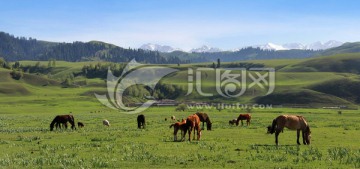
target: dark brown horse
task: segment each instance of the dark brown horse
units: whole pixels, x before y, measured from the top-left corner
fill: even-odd
[[[237,127],[239,125],[239,121],[241,121],[241,125],[243,126],[243,120],[246,120],[247,126],[251,125],[250,124],[251,119],[251,115],[249,114],[240,114],[237,119],[236,124]]]
[[[60,127],[60,124],[63,124],[67,129],[67,123],[68,121],[71,125],[72,130],[73,129],[77,129],[75,127],[75,121],[73,116],[71,115],[60,115],[56,116],[53,120],[50,125],[50,131],[52,131],[56,123],[56,128]]]
[[[297,130],[297,144],[300,145],[299,138],[300,134],[300,130],[302,133],[303,143],[304,145],[308,144],[309,145],[310,144],[311,134],[310,128],[308,124],[303,116],[289,115],[281,115],[279,116],[273,120],[273,122],[269,132],[272,134],[275,133],[275,142],[277,146],[278,144],[278,136],[280,133],[284,128],[285,127],[291,130]]]
[[[137,120],[138,128],[140,129],[142,128],[140,127],[145,128],[145,124],[146,126],[145,121],[145,116],[142,114],[141,114],[137,116]]]
[[[170,129],[172,127],[174,127],[174,141],[177,141],[177,134],[178,130],[181,130],[181,137],[182,135],[181,141],[185,140],[185,134],[182,134],[187,130],[186,125],[186,120],[183,119],[182,122],[177,122],[173,124],[170,125]]]
[[[78,124],[78,128],[80,128],[84,127],[84,124],[81,122],[76,123]]]
[[[197,112],[196,114],[199,118],[202,123],[202,130],[204,130],[204,124],[206,121],[207,126],[207,130],[211,130],[212,124],[209,117],[206,113]]]
[[[238,119],[231,119],[233,120],[229,120],[229,125],[233,125],[236,124],[237,120]]]
[[[193,129],[194,131],[194,138],[192,139],[195,139],[195,129],[197,132],[197,140],[200,140],[201,136],[201,135],[200,118],[195,114],[188,116],[186,120],[186,126],[187,130],[186,130],[185,131],[183,137],[185,137],[187,131],[190,133],[189,134],[189,141],[191,141],[191,133]]]

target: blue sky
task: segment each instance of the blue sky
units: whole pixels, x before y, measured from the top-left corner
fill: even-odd
[[[154,43],[182,48],[186,50],[204,45],[208,45],[228,49],[271,42],[278,44],[295,42],[308,43],[319,41],[337,40],[347,42],[360,41],[360,1],[340,0],[336,1],[328,0],[321,1],[295,0],[252,0],[246,1],[216,0],[139,0],[117,1],[109,0],[105,1],[65,0],[35,0],[31,1],[17,0],[0,0],[0,30],[18,36],[32,37],[42,40],[65,42],[98,40],[115,44],[119,46],[136,48],[145,43]]]

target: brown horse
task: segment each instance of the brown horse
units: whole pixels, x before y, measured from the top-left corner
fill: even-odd
[[[237,120],[238,119],[231,119],[233,120],[229,120],[229,125],[233,125],[236,124]]]
[[[207,126],[207,130],[211,130],[212,124],[209,117],[206,113],[197,112],[196,114],[200,119],[200,120],[202,123],[202,130],[204,130],[204,122],[206,122]]]
[[[56,123],[56,128],[60,127],[60,124],[63,124],[67,129],[67,123],[68,121],[71,125],[72,130],[73,129],[77,129],[75,127],[75,121],[73,116],[71,115],[60,115],[56,116],[53,120],[50,125],[50,131],[53,131],[53,129]]]
[[[140,127],[145,128],[145,124],[146,126],[145,121],[145,116],[142,114],[138,115],[137,118],[138,128],[140,129],[142,128]]]
[[[291,130],[297,130],[297,144],[300,145],[299,138],[300,134],[300,130],[302,133],[303,143],[304,145],[308,144],[309,145],[310,144],[311,134],[310,128],[303,116],[289,115],[281,115],[279,116],[273,120],[273,122],[269,132],[272,134],[275,133],[275,142],[277,146],[278,144],[278,136],[279,134],[283,129],[285,127]]]
[[[241,121],[241,125],[243,126],[243,120],[246,120],[247,126],[251,125],[250,124],[251,119],[251,115],[249,114],[240,114],[237,119],[236,124],[237,127],[239,125],[239,121]]]
[[[182,122],[177,122],[173,124],[170,125],[170,129],[172,127],[174,127],[174,141],[177,141],[177,133],[180,128],[181,131],[181,137],[182,135],[181,141],[185,140],[185,134],[182,134],[187,130],[186,125],[186,120],[184,119],[183,118]]]
[[[200,118],[195,114],[188,116],[186,120],[186,126],[187,130],[186,130],[185,131],[183,137],[185,137],[187,131],[190,133],[189,134],[189,141],[191,141],[191,133],[193,129],[194,131],[194,138],[192,139],[195,139],[195,129],[197,132],[197,140],[200,140],[201,136],[201,135]]]

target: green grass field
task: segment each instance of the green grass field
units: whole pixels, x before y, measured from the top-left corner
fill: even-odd
[[[195,109],[182,112],[176,112],[174,107],[153,107],[142,113],[146,116],[146,129],[137,129],[136,115],[130,115],[104,108],[94,103],[86,105],[87,102],[79,101],[78,106],[55,106],[54,111],[46,105],[42,106],[34,106],[31,102],[17,107],[2,105],[5,109],[0,110],[0,129],[1,133],[0,146],[0,168],[7,168],[159,168],[233,168],[237,167],[248,168],[360,168],[360,151],[359,142],[360,118],[357,111],[344,110],[340,116],[336,110],[312,109],[284,109],[278,108],[252,110],[252,122],[250,126],[230,126],[227,122],[245,111],[241,110],[226,109],[219,112],[214,109],[202,110],[210,115],[213,125],[213,131],[204,130],[201,141],[183,142],[173,142],[173,129],[168,128],[172,122],[163,120],[174,114],[178,119],[185,118],[189,115],[195,113]],[[266,134],[266,126],[270,124],[272,119],[281,114],[296,114],[305,116],[311,127],[312,133],[312,141],[310,146],[304,145],[296,146],[296,131],[286,130],[279,137],[280,146],[275,146],[274,135]],[[76,120],[85,123],[85,128],[74,130],[63,130],[49,131],[49,125],[56,114],[67,114],[71,110]],[[102,119],[108,119],[111,124],[110,128],[102,125]]]
[[[51,74],[51,79],[46,75],[26,74],[19,80],[11,79],[10,70],[0,68],[0,168],[360,168],[360,146],[359,142],[360,118],[354,90],[359,80],[356,70],[335,72],[327,71],[317,71],[316,66],[322,63],[321,58],[315,62],[304,60],[245,61],[276,68],[276,87],[274,95],[286,98],[282,101],[308,99],[310,104],[315,102],[318,109],[283,108],[261,109],[252,109],[252,121],[251,126],[229,126],[228,121],[247,111],[240,109],[225,109],[219,112],[215,108],[211,109],[200,108],[192,109],[182,112],[175,111],[175,107],[151,107],[142,113],[146,116],[147,124],[146,129],[137,129],[136,115],[130,115],[104,107],[94,96],[94,93],[102,93],[106,91],[104,80],[98,78],[90,79],[80,76],[75,78],[75,81],[87,80],[87,85],[66,88],[62,88],[60,79],[70,73],[80,71],[83,65],[88,65],[90,62],[71,63],[58,61]],[[171,115],[175,115],[179,119],[184,118],[198,111],[203,111],[209,114],[213,123],[213,131],[204,130],[201,141],[183,142],[173,142],[173,129],[169,128]],[[274,135],[266,134],[266,128],[274,118],[282,114],[292,114],[303,115],[310,124],[312,132],[312,141],[310,146],[304,145],[296,146],[296,132],[287,130],[280,134],[279,138],[280,146],[275,146]],[[80,121],[85,124],[85,128],[74,130],[57,130],[50,133],[49,126],[51,121],[57,115],[70,113],[74,115],[76,122]],[[229,103],[253,103],[255,98],[263,93],[250,92],[241,97],[230,100],[218,97],[205,98],[196,93],[186,96],[180,94],[179,101],[190,100]],[[186,65],[168,65],[181,70],[176,73],[163,79],[162,83],[179,85],[186,90],[187,82],[187,68],[205,67],[205,63]],[[203,80],[203,88],[205,92],[214,92],[214,76],[211,72],[207,72],[207,76]],[[340,84],[343,80],[347,81],[338,89],[345,93],[351,93],[341,98],[324,87]],[[348,105],[357,110],[342,110],[342,114],[338,114],[338,109],[324,109],[320,107],[339,104]],[[110,128],[102,125],[102,119],[108,119],[111,124]],[[24,65],[28,64],[35,65],[35,61],[20,61]],[[324,86],[323,93],[314,90]],[[302,64],[307,62],[315,63],[307,66]],[[356,56],[349,56],[344,59],[350,59]],[[347,96],[354,99],[346,100]],[[40,64],[46,65],[47,61]]]

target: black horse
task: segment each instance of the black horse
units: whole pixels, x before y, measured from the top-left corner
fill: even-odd
[[[50,125],[50,131],[53,131],[55,124],[56,126],[56,128],[61,128],[61,124],[63,124],[64,127],[67,128],[67,123],[68,121],[71,125],[72,130],[73,129],[77,129],[75,127],[75,121],[73,116],[71,115],[57,115],[53,120]]]
[[[140,129],[142,128],[140,127],[145,128],[145,116],[142,114],[140,114],[140,116],[139,114],[137,118],[138,128]]]
[[[78,128],[80,128],[84,127],[84,124],[81,122],[76,123],[78,124]]]
[[[207,130],[211,130],[212,124],[209,117],[206,113],[197,112],[196,114],[199,118],[202,123],[202,129],[204,129],[204,122],[206,122],[207,126]]]

